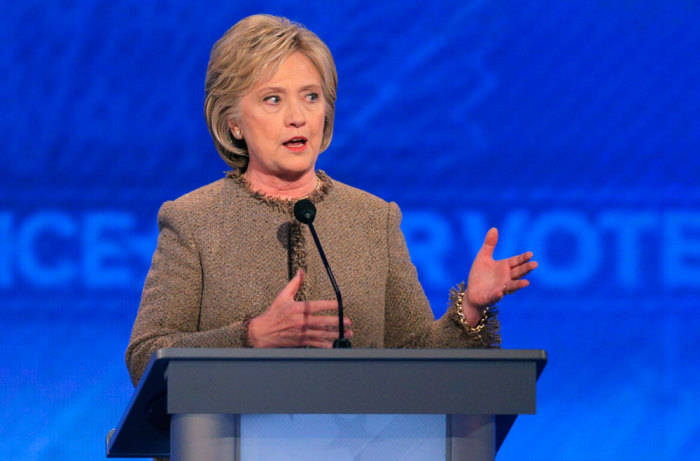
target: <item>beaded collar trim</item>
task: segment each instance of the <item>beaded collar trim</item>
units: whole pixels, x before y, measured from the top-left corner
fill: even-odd
[[[300,199],[284,199],[268,195],[261,192],[252,190],[250,183],[239,170],[231,170],[226,173],[226,177],[232,179],[238,184],[253,198],[283,213],[294,216],[293,209],[295,203]],[[317,170],[316,175],[318,182],[318,187],[310,194],[304,198],[308,199],[315,204],[324,200],[333,187],[333,183],[329,176],[322,170]]]

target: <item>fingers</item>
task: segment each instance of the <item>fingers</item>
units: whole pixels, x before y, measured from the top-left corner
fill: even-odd
[[[524,277],[539,266],[536,261],[531,261],[533,254],[531,251],[505,259],[510,269],[510,276],[512,280],[518,280]]]
[[[334,300],[295,301],[294,298],[304,282],[304,272],[300,269],[280,292],[268,309],[262,314],[251,321],[249,325],[249,338],[253,347],[297,347],[301,346],[324,347],[330,347],[338,335],[338,321],[336,315],[322,315],[323,313],[332,314],[338,312],[338,302]],[[344,332],[347,337],[352,337],[350,320],[346,317],[344,321]]]
[[[522,278],[531,272],[538,267],[538,263],[535,261],[531,261],[524,264],[522,264],[511,269],[511,278],[515,280]]]
[[[332,348],[333,345],[333,341],[325,340],[309,340],[302,345],[305,346],[315,348]]]
[[[527,280],[514,280],[503,285],[503,296],[507,295],[512,294],[525,287],[529,286],[530,282]]]
[[[530,261],[534,254],[531,252],[527,252],[522,254],[511,257],[506,260],[511,269],[510,272],[510,276],[511,280],[507,282],[503,285],[503,296],[511,294],[530,285],[530,281],[522,279],[539,266],[536,261]]]
[[[304,332],[304,341],[332,341],[338,338],[339,334],[337,328],[328,328],[330,329],[312,330],[308,330]],[[349,329],[344,329],[344,337],[352,338],[353,334],[353,331]]]
[[[498,230],[494,227],[488,230],[486,235],[482,246],[479,252],[487,256],[492,257],[495,248],[498,241]]]
[[[302,345],[307,346],[321,348],[330,348],[339,335],[336,328],[334,331],[314,330],[308,331],[304,333],[304,337],[302,340]],[[344,338],[352,339],[354,331],[346,329],[344,332]]]
[[[300,269],[295,275],[280,292],[277,298],[289,298],[293,299],[296,294],[302,285],[304,278],[304,271]]]
[[[301,340],[303,346],[320,347],[331,347],[333,343],[339,336],[338,318],[334,316],[322,315],[308,318],[305,322],[305,327],[303,331],[303,336]],[[344,317],[344,336],[347,338],[353,338],[353,332],[351,329],[351,322],[348,317]]]
[[[301,301],[304,305],[304,311],[309,314],[315,314],[323,312],[334,312],[338,310],[338,305],[337,301],[329,300],[315,300],[311,301]]]
[[[338,319],[331,316],[317,316],[308,319],[303,328],[298,341],[301,346],[321,348],[330,348],[339,336]],[[355,333],[350,329],[351,325],[350,319],[346,317],[344,319],[344,337],[351,339]]]
[[[303,305],[303,311],[305,315],[310,315],[325,311],[338,311],[338,305],[337,301],[327,300],[318,300],[316,301],[299,302]],[[277,300],[288,299],[293,300],[303,283],[304,279],[304,271],[300,269],[295,275],[280,292],[277,297]]]
[[[311,330],[315,330],[338,333],[338,320],[337,316],[321,315],[317,316],[309,317],[306,321],[306,328]],[[346,330],[351,327],[351,322],[348,317],[344,317],[343,325]]]
[[[513,268],[517,266],[521,265],[529,261],[533,257],[533,253],[528,251],[528,252],[508,258],[507,261],[510,267]]]

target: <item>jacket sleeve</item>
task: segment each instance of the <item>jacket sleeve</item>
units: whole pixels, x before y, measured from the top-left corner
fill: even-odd
[[[145,283],[139,308],[126,353],[126,363],[133,383],[137,384],[153,353],[160,348],[171,347],[243,347],[247,345],[247,322],[234,322],[221,328],[199,332],[199,322],[202,293],[202,268],[199,251],[187,221],[187,211],[176,202],[165,202],[158,213],[159,236],[157,245]]]
[[[386,289],[385,322],[385,348],[465,348],[498,347],[500,343],[499,326],[495,309],[491,310],[490,316],[487,321],[487,327],[476,333],[460,322],[456,307],[456,289],[453,289],[450,305],[444,315],[435,321],[431,308],[418,279],[416,268],[412,263],[400,225],[402,216],[398,205],[392,201],[388,206],[387,227],[387,241],[388,273]]]

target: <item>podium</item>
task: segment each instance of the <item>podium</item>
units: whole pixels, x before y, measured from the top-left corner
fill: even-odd
[[[534,414],[536,409],[536,382],[546,363],[546,352],[539,350],[466,349],[213,349],[190,348],[186,349],[161,349],[154,354],[120,422],[107,438],[107,457],[151,457],[170,456],[175,461],[210,459],[246,460],[241,448],[241,415],[282,414],[329,415],[445,415],[445,459],[493,460],[518,414]]]

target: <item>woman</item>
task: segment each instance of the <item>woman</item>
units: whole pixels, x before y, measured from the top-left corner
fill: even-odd
[[[452,305],[443,317],[435,321],[411,261],[399,226],[401,217],[398,206],[333,180],[315,167],[318,155],[329,146],[332,137],[337,80],[333,59],[326,45],[312,32],[285,19],[258,14],[241,20],[214,45],[206,76],[205,117],[218,152],[233,169],[226,177],[163,205],[158,215],[160,234],[125,358],[133,381],[137,383],[155,349],[166,347],[330,347],[338,332],[335,296],[307,229],[294,219],[293,204],[303,197],[313,201],[318,209],[315,224],[344,297],[346,335],[359,348],[404,347],[493,347],[499,345],[498,323],[492,306],[504,296],[528,285],[523,277],[536,267],[530,252],[497,262],[491,257],[498,238],[497,231],[491,228],[471,268],[467,288],[460,287],[452,293]]]

